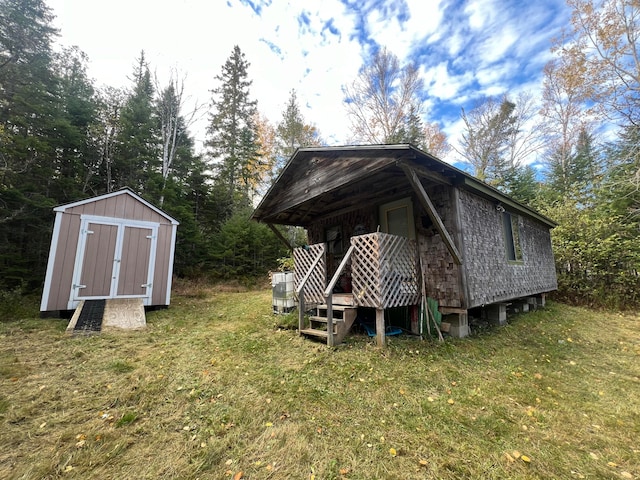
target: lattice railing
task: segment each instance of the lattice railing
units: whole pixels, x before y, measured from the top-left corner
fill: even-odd
[[[320,243],[301,248],[294,249],[294,265],[295,269],[294,282],[294,288],[297,291],[302,281],[311,269],[317,257],[321,256],[320,260],[315,266],[308,279],[304,289],[304,299],[305,303],[316,303],[321,304],[325,302],[324,294],[323,293],[326,286],[326,264],[325,243]]]
[[[417,262],[417,248],[415,242],[399,236],[378,232],[351,238],[351,243],[356,247],[352,258],[352,287],[355,302],[358,306],[380,308],[387,308],[417,304],[419,297],[419,288]]]

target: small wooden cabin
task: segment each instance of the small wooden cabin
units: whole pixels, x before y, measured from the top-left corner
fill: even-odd
[[[161,210],[146,201],[129,189],[125,188],[115,192],[82,200],[54,208],[56,214],[40,310],[43,316],[57,315],[61,312],[75,309],[82,300],[125,298],[141,298],[144,306],[168,306],[170,302],[171,286],[176,235],[178,222]]]
[[[292,157],[254,212],[253,219],[271,225],[301,226],[307,230],[310,246],[294,250],[296,291],[302,304],[321,305],[328,328],[306,328],[301,317],[300,332],[325,336],[331,345],[345,333],[334,326],[334,319],[346,330],[359,309],[375,309],[378,344],[384,344],[384,310],[416,306],[425,295],[436,300],[453,336],[463,337],[469,334],[468,314],[471,309],[496,309],[496,319],[501,322],[505,307],[517,299],[524,306],[544,299],[544,293],[558,288],[550,235],[554,222],[472,176],[408,144],[338,147],[301,148]],[[415,308],[410,329],[416,330]]]

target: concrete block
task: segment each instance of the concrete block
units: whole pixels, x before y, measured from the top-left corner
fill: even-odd
[[[447,315],[443,317],[443,322],[446,317],[446,321],[449,325],[449,333],[452,337],[461,338],[467,337],[469,335],[468,314],[466,313],[459,313],[457,314],[453,314]]]
[[[487,319],[492,324],[501,326],[506,324],[507,320],[507,303],[497,303],[496,304],[492,304],[485,307]]]

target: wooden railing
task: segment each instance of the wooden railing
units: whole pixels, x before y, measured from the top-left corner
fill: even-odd
[[[300,331],[304,329],[304,315],[306,310],[305,305],[306,298],[316,303],[320,303],[325,300],[323,294],[326,281],[326,271],[325,244],[323,243],[294,249],[294,259],[295,267],[294,280],[295,292],[298,299],[299,327]]]
[[[327,307],[327,332],[328,336],[327,343],[330,346],[334,346],[333,329],[333,304],[332,293],[335,286],[347,264],[355,248],[352,244],[346,253],[324,292],[323,293]]]
[[[327,324],[328,344],[333,346],[333,290],[351,259],[352,292],[355,306],[371,307],[381,310],[392,307],[414,305],[418,303],[420,294],[416,242],[403,237],[376,232],[351,238],[351,245],[330,281],[326,284],[326,272],[325,243],[294,249],[295,271],[295,289],[299,304],[299,329],[304,330],[305,301],[327,304]]]
[[[417,304],[419,300],[420,286],[418,272],[417,249],[415,241],[402,237],[379,232],[350,238],[355,249],[352,261],[352,289],[356,305],[380,309]]]

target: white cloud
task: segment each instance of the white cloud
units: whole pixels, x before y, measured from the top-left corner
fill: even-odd
[[[442,62],[437,65],[429,68],[423,71],[423,77],[425,81],[425,87],[429,95],[444,101],[450,101],[454,99],[466,88],[473,79],[473,72],[468,72],[461,75],[451,76],[448,70],[447,62]]]
[[[274,124],[278,122],[292,87],[297,90],[300,105],[307,121],[316,124],[328,144],[344,144],[349,136],[348,118],[342,104],[342,86],[351,82],[370,53],[367,49],[371,40],[387,47],[405,63],[410,53],[430,51],[420,68],[430,97],[425,109],[454,112],[475,98],[512,89],[520,83],[539,83],[541,67],[548,57],[548,41],[560,25],[543,25],[546,5],[508,10],[502,3],[491,0],[473,0],[463,9],[461,2],[445,12],[446,1],[406,0],[402,2],[377,0],[370,5],[338,0],[307,2],[296,0],[263,2],[259,15],[239,0],[176,0],[170,3],[147,0],[112,0],[108,2],[93,2],[85,0],[47,0],[58,17],[55,23],[61,30],[63,45],[77,45],[90,56],[89,75],[102,84],[117,87],[129,86],[135,60],[144,48],[149,63],[162,82],[167,80],[172,69],[185,79],[185,87],[193,103],[208,104],[211,90],[218,85],[213,80],[237,43],[250,63],[249,77],[253,82],[251,92],[263,114]],[[206,116],[195,126],[194,133],[200,143],[204,138]],[[303,12],[309,24],[298,21]],[[450,123],[446,128],[453,133],[457,127]],[[432,60],[434,52],[441,52],[442,57]],[[390,16],[382,13],[384,8],[394,13]],[[371,36],[365,39],[362,27]],[[563,0],[543,0],[560,4]],[[452,10],[459,14],[451,19]]]

